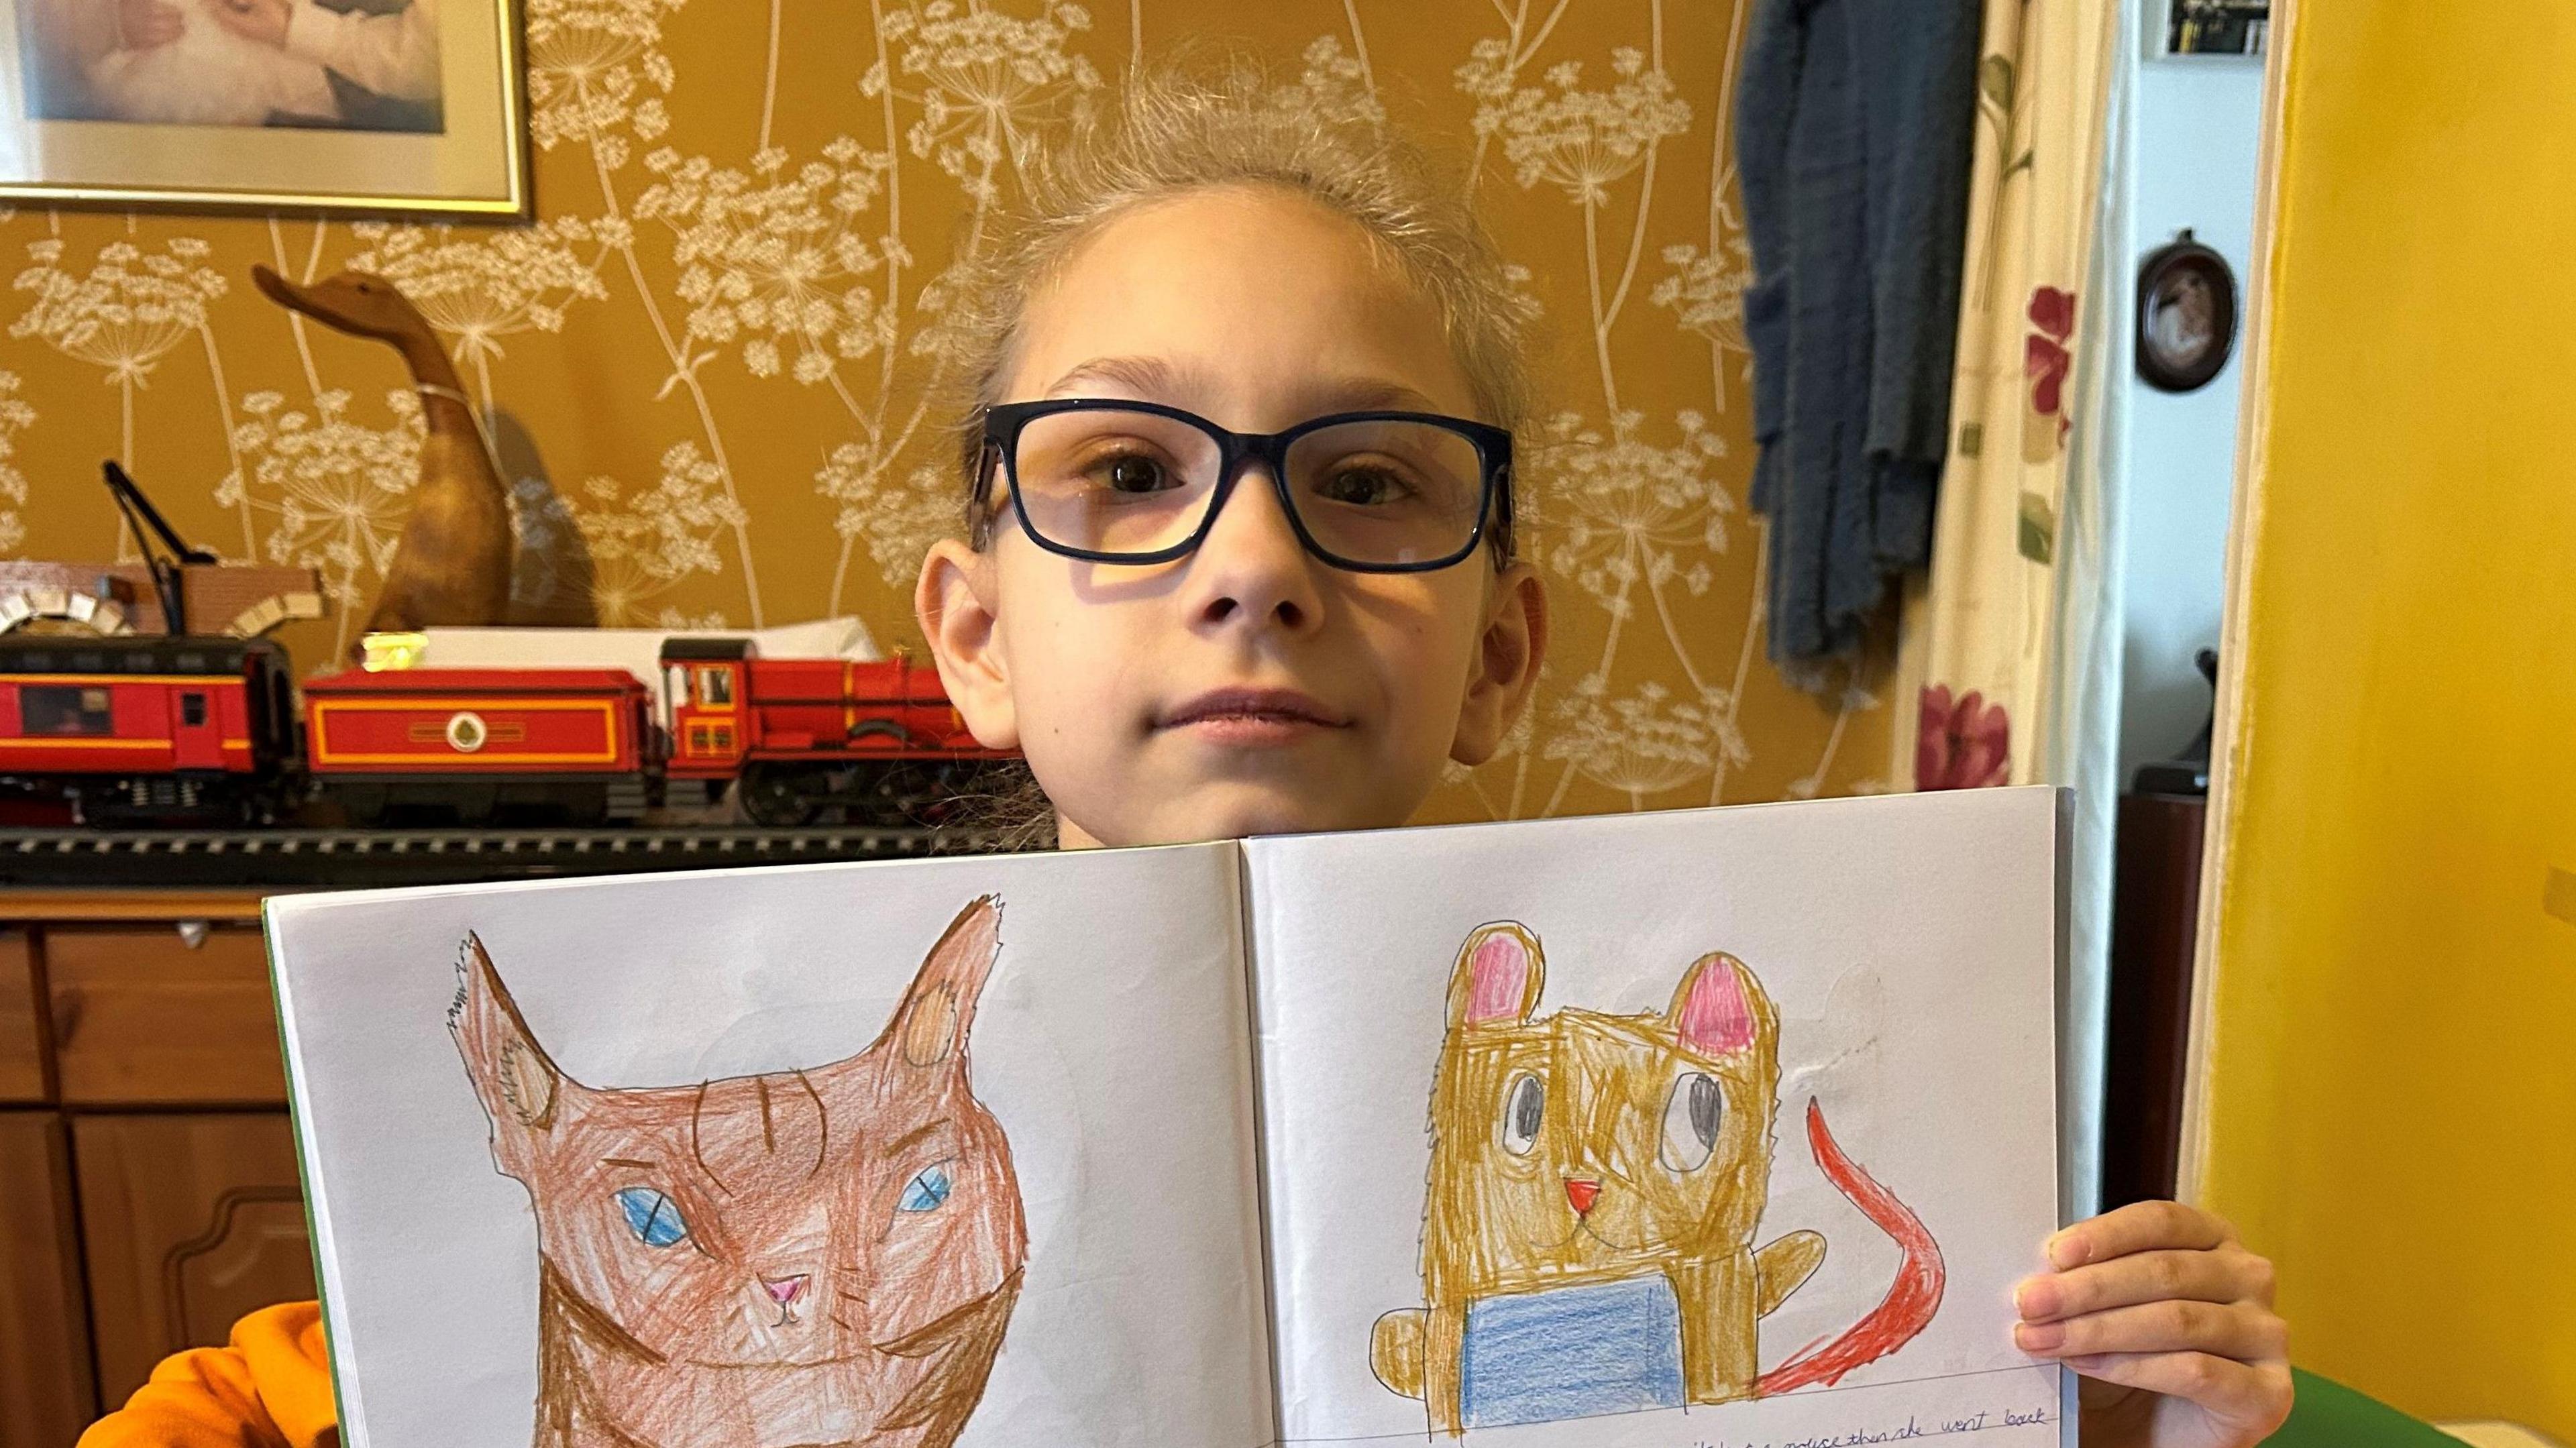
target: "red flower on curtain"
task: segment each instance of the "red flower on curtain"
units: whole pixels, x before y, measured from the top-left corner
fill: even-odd
[[[1915,788],[1922,791],[2000,786],[2009,782],[2009,724],[2005,707],[1987,704],[1974,689],[1954,699],[1948,686],[1924,687],[1920,696]]]
[[[2030,383],[2033,411],[2057,419],[2061,443],[2070,424],[2062,409],[2064,385],[2073,364],[2068,344],[2075,329],[2077,300],[2074,293],[2043,285],[2035,289],[2026,312],[2034,330],[2025,340],[2025,371]]]

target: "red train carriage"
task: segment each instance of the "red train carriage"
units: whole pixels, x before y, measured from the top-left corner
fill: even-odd
[[[627,671],[607,669],[423,669],[375,672],[351,671],[307,681],[304,688],[307,763],[313,782],[360,824],[378,823],[390,816],[451,818],[461,824],[525,817],[578,822],[638,818],[658,793],[659,742],[652,726],[648,690]]]
[[[756,658],[746,640],[691,638],[668,640],[661,653],[670,719],[669,778],[706,780],[710,797],[721,793],[723,781],[739,778],[742,811],[759,823],[781,826],[807,825],[828,814],[856,820],[893,820],[920,815],[978,787],[982,775],[1013,755],[980,747],[946,696],[935,670],[900,651],[885,661]]]
[[[215,818],[242,820],[264,817],[282,803],[279,786],[294,771],[295,727],[290,669],[282,651],[268,641],[197,637],[112,639],[39,636],[0,639],[0,790],[69,802],[82,818],[102,823]]]

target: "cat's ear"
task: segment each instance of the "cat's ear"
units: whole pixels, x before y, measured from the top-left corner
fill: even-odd
[[[1001,903],[996,896],[982,896],[971,903],[953,920],[926,957],[886,1031],[903,1060],[916,1067],[932,1067],[963,1056],[978,1001],[998,955]]]
[[[1542,991],[1544,972],[1543,958],[1537,937],[1516,922],[1497,922],[1479,926],[1467,936],[1458,955],[1448,993],[1448,1015],[1452,1027],[1515,1023],[1527,1020],[1536,1007]]]
[[[1684,974],[1666,1016],[1681,1046],[1705,1057],[1719,1057],[1739,1052],[1776,1033],[1776,1012],[1754,974],[1739,959],[1718,951],[1702,956]]]
[[[449,1014],[449,1026],[481,1102],[493,1122],[496,1157],[504,1170],[515,1174],[529,1147],[549,1133],[557,1121],[568,1082],[527,1026],[478,937],[468,933],[458,953],[459,989]]]

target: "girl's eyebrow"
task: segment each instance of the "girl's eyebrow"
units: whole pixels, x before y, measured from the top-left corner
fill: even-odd
[[[1152,357],[1096,357],[1077,364],[1056,380],[1043,396],[1051,398],[1082,393],[1087,385],[1106,384],[1143,398],[1174,396],[1186,390],[1184,384],[1198,380],[1193,368],[1188,375],[1163,359]]]
[[[1087,360],[1066,371],[1043,395],[1050,398],[1081,394],[1103,383],[1125,395],[1148,400],[1164,400],[1211,392],[1201,369],[1155,357],[1101,357]],[[1317,412],[1383,410],[1443,411],[1435,401],[1417,388],[1383,377],[1316,378],[1303,388],[1306,403]]]

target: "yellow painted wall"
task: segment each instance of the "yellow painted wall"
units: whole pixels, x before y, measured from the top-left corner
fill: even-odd
[[[2576,11],[2563,0],[2489,0],[2433,7],[2388,0],[2308,0],[2298,6],[2281,76],[2277,208],[2269,266],[2268,399],[2260,402],[2232,628],[2243,671],[2231,693],[2207,1016],[2203,1197],[2278,1260],[2296,1360],[2424,1416],[2504,1415],[2576,1440],[2576,881],[2562,879],[2552,915],[2551,870],[2576,871],[2576,253]]]

